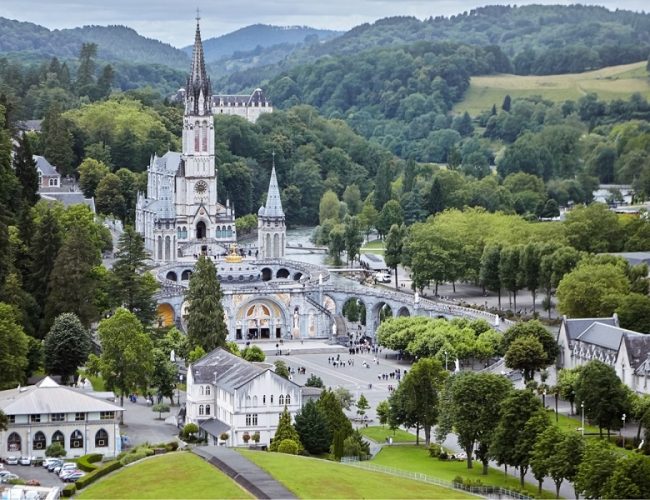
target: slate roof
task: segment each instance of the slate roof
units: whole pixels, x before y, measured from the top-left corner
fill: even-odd
[[[174,175],[176,174],[181,166],[182,154],[178,152],[169,151],[161,157],[154,157],[154,169],[158,171],[167,172]]]
[[[275,167],[273,166],[267,195],[266,206],[262,208],[258,211],[258,215],[266,217],[270,217],[283,218],[284,216],[276,174]]]
[[[217,348],[193,364],[191,367],[194,383],[203,384],[214,384],[231,392],[245,384],[269,369],[258,366],[232,354],[221,348]]]
[[[121,407],[112,403],[99,399],[58,384],[51,377],[47,377],[36,385],[0,391],[0,408],[8,415],[38,414],[109,411],[124,411]]]
[[[66,207],[79,204],[84,204],[88,206],[94,214],[95,212],[95,207],[94,198],[85,198],[82,192],[40,192],[41,198],[50,201],[57,201],[62,203]]]
[[[650,356],[650,335],[636,334],[638,335],[625,335],[624,340],[629,360],[630,366],[635,369],[639,368],[647,361]]]
[[[36,163],[36,168],[40,171],[43,176],[53,177],[60,176],[60,175],[54,166],[50,164],[48,160],[45,157],[37,155],[33,155],[33,158]]]
[[[598,322],[593,322],[577,339],[579,341],[616,351],[619,349],[622,339],[626,336],[638,336],[643,335],[636,332],[605,324]]]
[[[574,341],[594,323],[597,322],[606,325],[617,327],[618,325],[618,320],[616,317],[598,318],[583,318],[569,319],[565,317],[563,321],[567,335],[570,341]]]
[[[217,437],[221,434],[230,430],[230,425],[227,424],[216,418],[212,418],[207,420],[199,421],[199,428],[204,430],[210,434]]]
[[[219,95],[213,95],[212,98],[213,105],[232,106],[252,106],[264,103],[270,104],[262,89],[258,88],[251,94],[249,95],[229,95],[225,94]]]

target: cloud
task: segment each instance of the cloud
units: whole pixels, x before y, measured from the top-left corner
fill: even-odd
[[[408,15],[423,18],[440,15],[453,15],[489,3],[485,0],[331,0],[324,2],[285,0],[241,0],[235,4],[230,0],[196,0],[192,5],[174,0],[67,0],[2,0],[1,16],[31,22],[53,29],[70,28],[90,24],[103,25],[118,24],[132,27],[145,36],[163,41],[179,47],[191,44],[193,40],[193,24],[195,15],[195,4],[200,10],[203,38],[218,36],[252,24],[300,25],[339,30],[347,30],[357,25],[390,16]],[[645,0],[602,0],[595,3],[614,9],[640,10],[647,8]],[[576,0],[525,0],[517,3],[572,4]]]

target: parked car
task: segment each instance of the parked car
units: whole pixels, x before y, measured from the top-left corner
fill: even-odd
[[[48,468],[50,464],[55,463],[61,463],[64,461],[58,458],[53,458],[49,457],[51,458],[47,458],[43,461],[42,465],[44,468]]]
[[[375,279],[377,282],[386,283],[390,283],[391,281],[391,275],[387,272],[379,272],[375,274]]]
[[[7,465],[18,465],[18,457],[14,456],[9,456],[6,460]]]
[[[6,475],[13,474],[10,471],[6,470],[2,469],[4,470],[0,470],[0,478]]]
[[[12,480],[15,480],[20,479],[18,475],[12,473],[8,473],[10,474],[7,474],[0,476],[0,483],[7,483]]]
[[[57,468],[55,468],[54,472],[55,472],[61,477],[67,472],[75,470],[77,470],[77,464],[72,462],[67,462],[63,464],[62,464],[57,473]]]
[[[56,467],[60,467],[65,462],[61,459],[57,459],[55,460],[50,462],[47,466],[47,468],[49,472],[53,472]]]
[[[62,478],[64,482],[75,482],[79,479],[85,475],[85,473],[81,471],[77,470],[67,474]]]
[[[22,465],[27,465],[27,466],[31,465],[32,461],[32,458],[27,456],[21,456],[19,460],[19,464]]]

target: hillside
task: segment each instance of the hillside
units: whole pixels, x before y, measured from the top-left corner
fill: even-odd
[[[650,99],[650,80],[645,61],[642,62],[608,67],[588,72],[572,74],[543,76],[522,76],[507,74],[480,76],[471,77],[469,87],[462,100],[453,107],[454,113],[462,113],[466,111],[474,115],[491,108],[493,104],[499,107],[507,94],[512,98],[538,96],[553,102],[561,102],[568,99],[575,100],[588,93],[595,92],[602,100],[627,99],[632,94],[637,92]]]
[[[203,43],[206,62],[210,63],[231,56],[237,52],[248,52],[257,49],[289,44],[295,46],[331,39],[338,36],[340,32],[329,30],[322,30],[304,26],[293,26],[283,27],[259,24],[255,24],[218,37],[205,39]],[[192,46],[188,46],[182,49],[189,55],[192,51]]]
[[[27,57],[38,56],[48,58],[55,56],[62,59],[74,58],[78,56],[81,45],[85,42],[92,42],[98,44],[98,57],[108,62],[122,61],[132,63],[162,64],[172,68],[186,70],[189,65],[189,57],[182,51],[162,42],[141,36],[133,29],[123,26],[86,26],[79,28],[60,30],[52,30],[36,24],[7,19],[0,17],[0,54],[23,54]]]

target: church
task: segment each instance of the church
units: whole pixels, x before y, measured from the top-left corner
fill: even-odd
[[[230,245],[236,242],[235,209],[227,200],[225,206],[217,201],[217,170],[215,162],[215,148],[211,82],[206,71],[198,19],[190,73],[186,84],[182,136],[182,152],[168,152],[161,157],[153,156],[147,169],[147,194],[139,193],[136,206],[136,230],[143,235],[146,249],[157,264],[172,262],[184,257],[195,257],[201,254],[216,256],[225,254]]]

